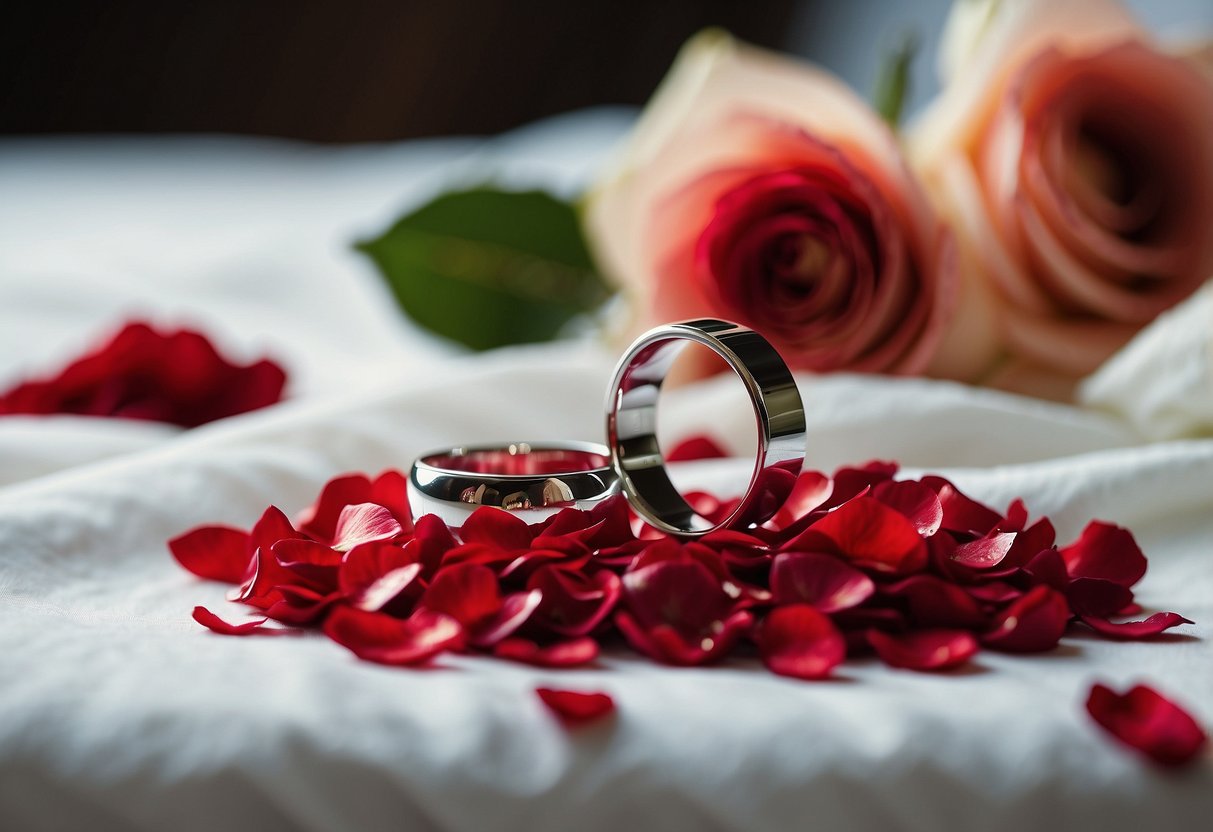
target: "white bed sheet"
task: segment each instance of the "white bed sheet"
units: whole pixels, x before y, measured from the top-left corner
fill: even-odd
[[[613,357],[591,341],[462,357],[405,325],[349,242],[446,183],[493,178],[572,191],[628,123],[621,113],[586,113],[491,142],[451,141],[334,150],[230,139],[7,141],[0,146],[0,379],[62,359],[129,311],[200,322],[234,352],[273,349],[293,370],[292,402],[184,433],[158,426],[73,419],[0,419],[0,830],[688,829],[1204,829],[1213,812],[1213,766],[1208,758],[1180,775],[1162,775],[1113,743],[1089,721],[1081,705],[1091,681],[1151,681],[1213,723],[1213,439],[1142,443],[1139,427],[1117,417],[938,382],[843,377],[801,380],[810,413],[810,463],[823,468],[882,456],[947,474],[976,496],[1001,504],[1020,494],[1068,539],[1095,515],[1131,526],[1152,560],[1138,597],[1148,606],[1180,611],[1198,624],[1157,643],[1115,643],[1074,636],[1043,657],[981,654],[972,670],[935,677],[850,661],[833,682],[809,684],[775,677],[745,659],[703,669],[668,669],[621,652],[593,669],[549,672],[483,658],[443,658],[435,671],[396,670],[363,663],[322,637],[228,639],[205,632],[187,617],[197,602],[227,613],[222,587],[193,580],[170,559],[163,541],[197,522],[251,523],[269,502],[295,512],[336,472],[407,466],[416,452],[447,443],[533,437],[600,438],[600,398]],[[726,380],[670,394],[665,412],[673,434],[708,427],[731,436],[746,424]],[[615,718],[572,735],[560,728],[531,692],[537,684],[608,690],[620,706]],[[744,462],[693,463],[688,475],[727,490]]]

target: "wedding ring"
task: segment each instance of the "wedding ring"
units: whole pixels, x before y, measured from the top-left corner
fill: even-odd
[[[422,455],[413,464],[408,483],[410,509],[414,519],[426,514],[436,514],[451,527],[461,526],[468,515],[482,506],[491,506],[511,512],[523,513],[528,522],[536,522],[566,508],[590,509],[618,492],[618,479],[611,467],[608,449],[595,443],[563,441],[539,443],[518,442],[506,445],[450,448]]]
[[[646,522],[669,534],[694,538],[721,528],[751,527],[771,518],[786,499],[803,464],[805,452],[805,420],[803,404],[790,371],[773,346],[757,332],[733,323],[710,318],[664,325],[646,333],[633,343],[618,365],[606,399],[607,434],[612,464],[619,476],[622,490],[632,507]],[[670,481],[657,438],[657,404],[662,384],[680,352],[691,342],[707,346],[724,359],[743,382],[756,414],[758,441],[757,460],[746,492],[732,511],[715,523],[697,514]]]

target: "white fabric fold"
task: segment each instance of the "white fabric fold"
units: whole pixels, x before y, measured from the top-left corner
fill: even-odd
[[[1078,392],[1079,401],[1088,406],[1117,414],[1149,440],[1213,435],[1213,283],[1209,283],[1181,305],[1161,315],[1081,385]]]

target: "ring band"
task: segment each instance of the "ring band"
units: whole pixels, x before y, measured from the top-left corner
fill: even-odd
[[[513,512],[525,512],[528,521],[543,519],[565,508],[590,509],[618,492],[618,478],[610,465],[609,449],[596,443],[563,441],[539,443],[521,442],[495,446],[459,447],[424,454],[414,462],[408,482],[410,509],[414,519],[426,514],[436,514],[450,526],[461,526],[467,516],[482,506],[491,506]]]
[[[805,418],[803,404],[790,371],[773,346],[757,332],[733,323],[710,318],[663,325],[644,334],[633,343],[618,365],[606,401],[607,434],[612,464],[619,476],[622,490],[632,507],[646,522],[669,534],[695,538],[721,528],[756,525],[770,518],[784,501],[796,475],[800,472],[805,454]],[[743,382],[755,410],[758,430],[758,455],[749,486],[736,508],[716,524],[696,513],[671,482],[656,436],[658,399],[662,384],[679,353],[691,342],[707,346],[724,359]]]

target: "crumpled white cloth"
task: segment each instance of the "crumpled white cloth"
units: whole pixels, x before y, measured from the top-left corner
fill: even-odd
[[[1186,302],[1159,317],[1080,386],[1078,397],[1083,404],[1119,414],[1145,437],[1156,440],[1213,434],[1213,283],[1209,283]]]
[[[236,348],[272,348],[295,372],[297,397],[286,404],[189,431],[74,419],[0,420],[0,686],[0,828],[7,830],[524,829],[776,830],[805,827],[861,830],[1202,828],[1213,812],[1213,759],[1175,776],[1157,772],[1099,732],[1081,706],[1091,682],[1155,684],[1213,724],[1213,515],[1213,440],[1198,438],[1143,444],[1140,429],[1120,416],[929,381],[838,377],[800,379],[810,418],[809,463],[821,467],[882,457],[945,473],[974,495],[1002,506],[1016,495],[1054,518],[1065,541],[1096,515],[1132,527],[1152,561],[1138,597],[1148,607],[1178,610],[1198,623],[1156,643],[1115,643],[1075,635],[1043,657],[981,653],[972,670],[937,676],[888,669],[872,661],[847,662],[836,681],[809,684],[772,676],[749,659],[698,669],[669,669],[625,653],[609,655],[593,670],[545,671],[478,657],[444,657],[433,671],[370,666],[319,636],[233,639],[208,634],[188,618],[199,602],[235,619],[220,586],[194,580],[171,561],[163,541],[198,522],[251,523],[270,502],[296,512],[337,472],[407,466],[417,452],[445,444],[538,437],[602,438],[601,398],[614,356],[596,343],[555,344],[462,358],[401,324],[367,266],[346,249],[350,237],[378,229],[400,206],[451,179],[469,181],[490,171],[512,182],[572,187],[627,124],[618,115],[592,114],[550,124],[487,146],[439,142],[334,151],[258,142],[132,141],[0,144],[0,375],[60,358],[121,311],[188,314]],[[661,428],[670,437],[707,429],[741,451],[753,425],[728,378],[667,394]],[[615,718],[572,734],[561,728],[532,693],[537,685],[609,691],[620,708]],[[749,464],[735,461],[689,463],[682,474],[718,491],[736,490]],[[43,213],[31,220],[15,204]]]

